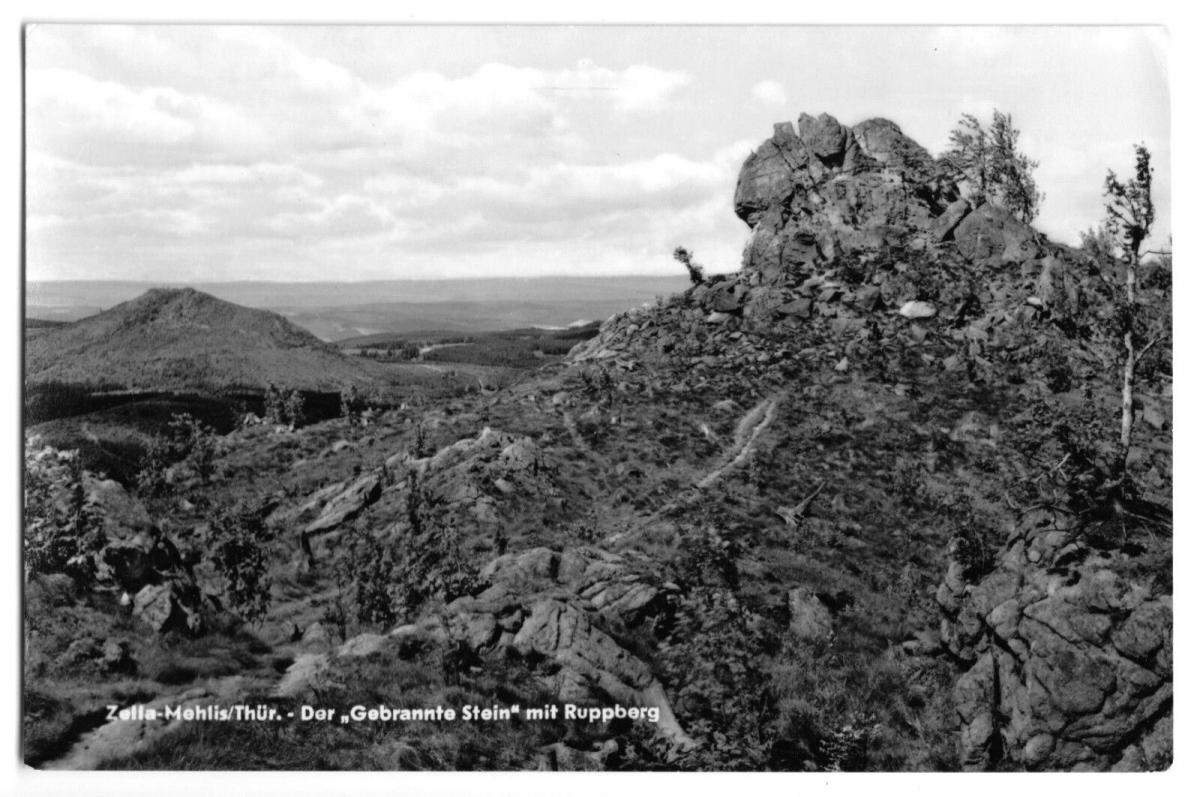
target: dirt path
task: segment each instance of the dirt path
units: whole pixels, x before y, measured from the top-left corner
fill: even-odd
[[[743,464],[753,451],[756,440],[775,419],[778,400],[773,397],[762,401],[752,409],[739,421],[731,448],[722,464],[698,481],[696,486],[702,490],[716,483],[730,470]]]
[[[219,679],[202,686],[194,686],[184,691],[162,696],[148,702],[127,707],[132,713],[129,719],[106,721],[98,727],[82,734],[63,757],[43,763],[40,768],[47,770],[93,770],[106,760],[127,756],[146,749],[159,739],[184,727],[185,720],[163,717],[163,712],[167,707],[185,709],[217,704],[230,705],[245,690],[245,676],[239,675]]]

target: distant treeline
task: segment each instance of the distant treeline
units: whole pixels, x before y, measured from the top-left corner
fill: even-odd
[[[547,329],[528,328],[464,335],[458,332],[440,334],[428,333],[417,336],[375,335],[341,342],[344,347],[357,347],[360,354],[378,359],[405,361],[417,358],[430,362],[467,364],[513,368],[528,368],[538,366],[546,357],[562,357],[581,341],[592,338],[598,333],[599,321],[565,329]],[[436,347],[419,354],[420,348],[429,346]]]
[[[207,424],[220,433],[225,433],[234,428],[245,414],[252,413],[261,416],[264,411],[264,389],[241,386],[207,392],[197,391],[130,391],[118,386],[48,382],[26,387],[24,400],[25,424],[29,426],[53,420],[93,413],[103,413],[106,419],[148,432],[155,431],[176,413],[187,413]],[[302,390],[306,417],[310,423],[338,416],[340,409],[340,394],[336,392]]]

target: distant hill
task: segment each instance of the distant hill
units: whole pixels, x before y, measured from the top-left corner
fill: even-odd
[[[238,386],[259,387],[271,382],[294,388],[335,389],[347,383],[367,384],[378,380],[379,372],[372,364],[353,360],[276,313],[239,306],[191,288],[150,290],[140,297],[71,324],[46,329],[26,342],[26,379],[28,384],[52,382],[119,386],[130,389],[207,389]]]
[[[534,326],[564,326],[578,320],[598,320],[685,289],[689,283],[682,268],[672,276],[644,276],[505,278],[439,280],[398,280],[338,283],[236,282],[203,284],[202,289],[215,297],[244,306],[273,310],[324,340],[331,341],[383,333],[406,334],[422,330],[455,330],[473,332]],[[95,281],[29,281],[26,285],[26,308],[29,316],[72,322],[133,298],[152,288],[177,288],[182,286],[143,282]]]

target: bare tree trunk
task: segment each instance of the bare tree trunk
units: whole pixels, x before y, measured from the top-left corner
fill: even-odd
[[[1127,264],[1126,281],[1126,311],[1124,315],[1124,343],[1126,354],[1123,377],[1121,434],[1119,455],[1117,465],[1117,482],[1125,483],[1131,442],[1133,419],[1133,396],[1136,363],[1138,358],[1134,346],[1134,331],[1136,287],[1136,272],[1137,254],[1135,250]]]

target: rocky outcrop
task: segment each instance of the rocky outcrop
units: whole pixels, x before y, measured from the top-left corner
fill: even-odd
[[[384,469],[376,469],[356,479],[343,489],[341,484],[321,507],[319,516],[306,526],[303,533],[306,537],[315,534],[330,531],[357,516],[364,509],[379,499],[384,485]]]
[[[951,322],[940,333],[982,343],[1006,323],[1075,315],[1081,307],[1082,283],[1096,278],[1064,248],[1046,244],[1033,229],[1003,210],[986,204],[974,207],[932,157],[889,120],[872,119],[848,128],[829,115],[801,116],[796,124],[784,123],[743,164],[735,194],[735,212],[751,229],[740,273],[709,278],[677,299],[615,316],[603,324],[598,335],[574,349],[570,359],[578,362],[688,356],[692,365],[727,364],[752,371],[773,369],[791,353],[784,347],[765,350],[758,334],[780,337],[792,330],[806,329],[829,344],[863,335],[865,327],[879,327],[880,314],[896,314],[907,320]]]
[[[647,665],[614,638],[613,632],[640,625],[665,606],[666,595],[675,588],[658,580],[648,560],[583,547],[562,553],[540,548],[498,558],[484,568],[480,575],[489,585],[478,595],[461,597],[446,606],[444,617],[449,636],[481,655],[499,655],[509,651],[531,662],[549,661],[557,665],[545,684],[564,702],[584,703],[602,701],[659,708],[658,731],[677,745],[688,747],[694,743],[676,719],[662,687]]]
[[[176,631],[193,635],[204,631],[207,617],[214,616],[217,607],[199,586],[189,565],[173,541],[155,525],[144,504],[114,480],[101,478],[88,471],[79,471],[77,477],[67,474],[78,453],[46,446],[35,450],[27,462],[55,484],[47,499],[57,503],[60,515],[71,510],[66,505],[73,495],[81,495],[83,505],[99,526],[99,539],[81,554],[89,559],[87,587],[100,591],[122,594],[121,605],[128,606],[135,619],[158,632]],[[67,576],[51,574],[60,580]]]
[[[937,596],[944,614],[942,643],[969,668],[956,684],[954,699],[961,725],[960,754],[964,768],[975,769],[1010,766],[1049,770],[1163,769],[1171,762],[1172,672],[1172,598],[1153,588],[1153,573],[1140,568],[1136,554],[1091,549],[1077,540],[1077,530],[1067,525],[1066,519],[1041,509],[1029,516],[1009,541],[999,566],[976,584],[966,583],[962,564],[952,563]]]
[[[382,465],[354,478],[327,485],[310,494],[301,504],[276,509],[269,522],[276,527],[300,526],[300,541],[306,555],[314,560],[312,538],[340,530],[390,494],[387,508],[395,509],[397,497],[402,501],[410,486],[410,477],[419,480],[422,489],[437,500],[444,511],[458,514],[473,525],[498,526],[501,522],[500,505],[515,495],[530,498],[545,497],[554,491],[537,445],[528,437],[486,427],[476,436],[462,439],[426,457],[415,457],[407,450],[394,453]]]
[[[560,552],[545,548],[537,548],[496,558],[484,566],[480,574],[482,581],[514,593],[536,593],[558,588],[585,601],[588,607],[602,614],[611,622],[617,622],[626,627],[632,627],[662,610],[667,597],[674,589],[673,585],[665,584],[656,576],[657,569],[650,559],[630,554],[618,554],[595,548],[583,547]]]
[[[1041,248],[1032,229],[1002,210],[986,204],[974,209],[925,149],[904,135],[895,122],[874,118],[848,128],[826,113],[816,118],[803,113],[795,123],[777,123],[774,134],[744,162],[733,201],[737,214],[753,231],[744,253],[743,267],[770,285],[790,281],[797,275],[818,272],[827,262],[889,247],[920,251],[952,238],[962,255],[970,260],[998,264],[1017,264],[1038,256]]]
[[[583,704],[601,702],[659,708],[658,731],[675,744],[686,747],[694,743],[675,718],[664,690],[647,665],[619,642],[615,635],[648,625],[667,607],[667,600],[676,587],[659,579],[652,561],[636,554],[618,554],[585,547],[559,552],[543,547],[501,556],[488,563],[479,573],[485,587],[478,594],[460,597],[418,623],[399,626],[386,635],[364,634],[344,642],[335,652],[306,652],[293,661],[274,692],[279,696],[295,697],[330,684],[332,666],[340,659],[357,658],[378,654],[391,655],[396,642],[413,637],[463,646],[476,655],[517,657],[530,663],[551,662],[553,667],[544,685],[562,701]]]
[[[951,188],[941,189],[933,158],[891,122],[873,118],[849,129],[827,114],[817,117],[802,115],[794,126],[790,123],[777,124],[772,138],[762,144],[743,164],[735,194],[735,211],[753,229],[743,257],[744,269],[760,274],[767,283],[786,281],[793,274],[818,270],[819,265],[845,253],[890,246],[921,246],[930,241],[929,229],[957,197]]]

